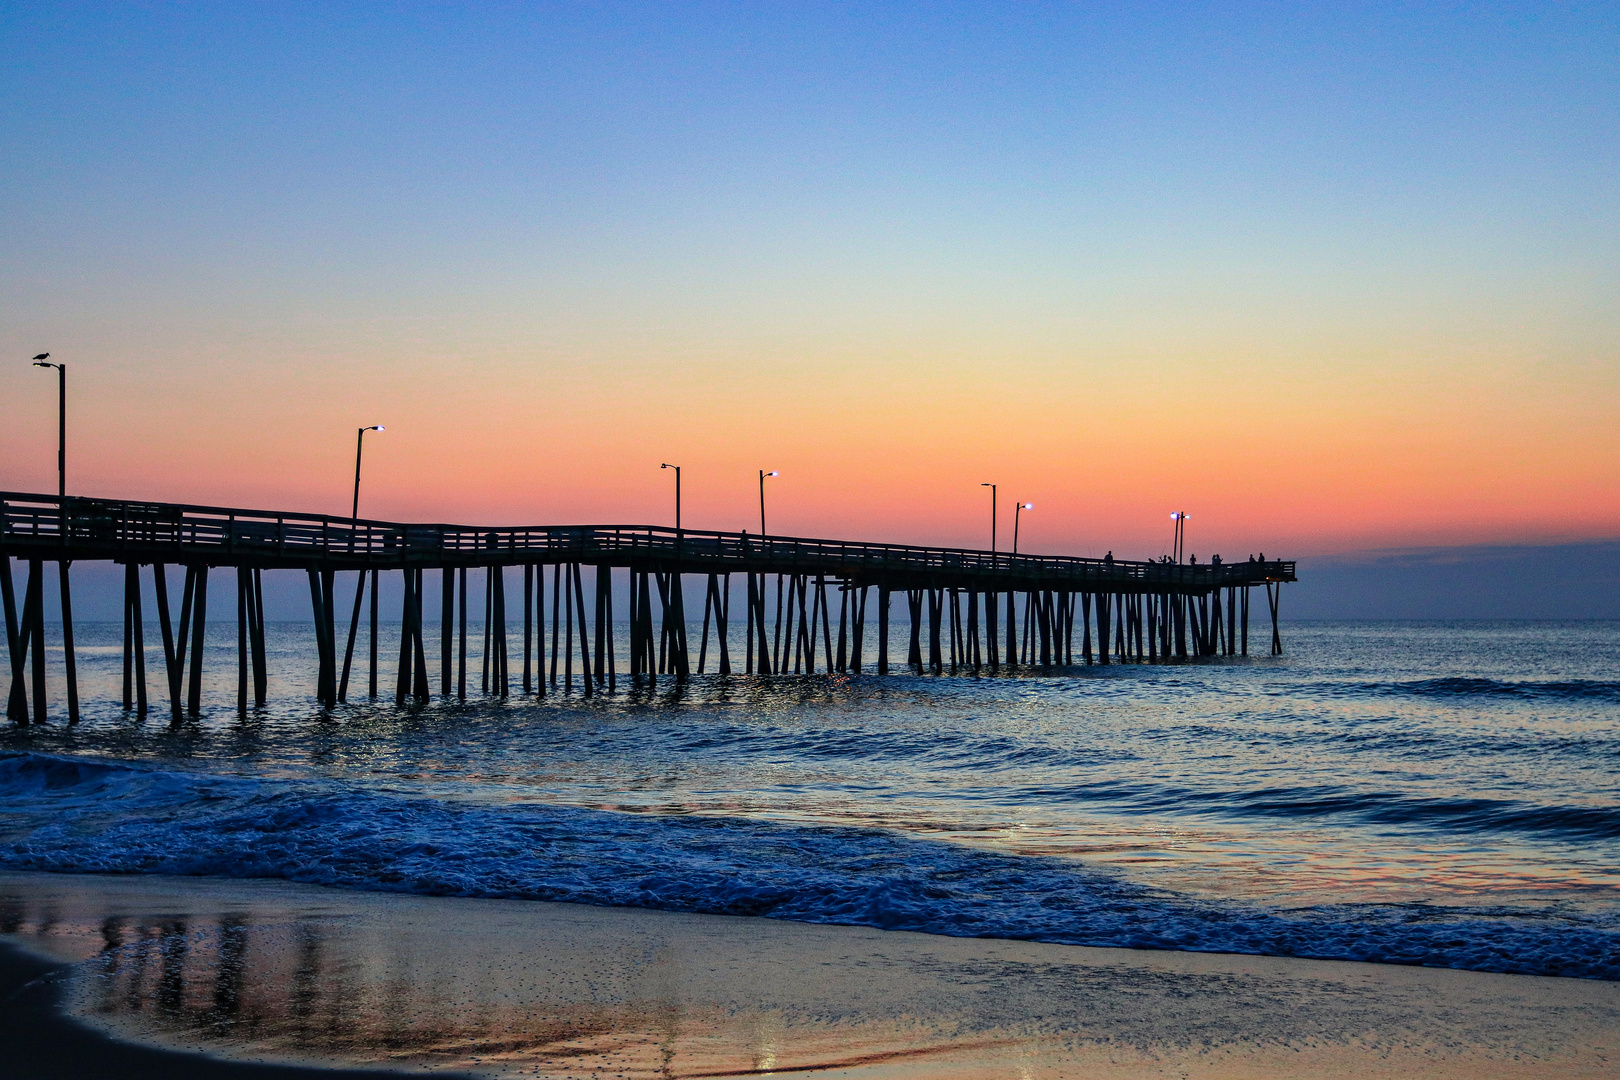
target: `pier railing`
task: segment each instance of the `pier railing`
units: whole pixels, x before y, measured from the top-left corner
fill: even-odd
[[[769,572],[820,573],[843,578],[897,578],[923,581],[1080,587],[1091,585],[1126,591],[1200,593],[1219,588],[1295,580],[1295,562],[1272,560],[1193,565],[999,552],[634,525],[478,526],[404,523],[235,508],[0,492],[0,549],[11,556],[321,569],[456,567],[561,562],[616,566],[653,564],[680,572]]]

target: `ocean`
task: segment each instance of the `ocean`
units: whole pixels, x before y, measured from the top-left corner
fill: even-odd
[[[350,689],[350,703],[324,713],[314,703],[315,647],[307,623],[270,625],[271,705],[237,713],[234,624],[210,626],[204,716],[170,728],[157,646],[147,654],[154,710],[143,721],[119,709],[120,626],[78,626],[83,721],[0,731],[0,869],[284,879],[348,889],[630,906],[1057,943],[1355,960],[1620,980],[1620,622],[1287,623],[1286,655],[1170,664],[1076,667],[995,675],[699,676],[600,695],[481,696],[475,629],[470,700],[396,709],[386,668],[379,702]],[[391,657],[398,627],[384,627],[381,656]]]

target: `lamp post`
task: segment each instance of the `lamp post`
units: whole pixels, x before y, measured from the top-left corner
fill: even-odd
[[[993,483],[981,483],[981,486],[990,487],[992,491],[992,504],[991,553],[994,554],[996,550],[996,535],[997,513],[996,509],[997,489],[997,485]]]
[[[1012,553],[1016,555],[1018,548],[1019,520],[1022,511],[1026,509],[1033,509],[1035,504],[1019,502],[1015,508],[1015,529],[1012,549]]]
[[[385,430],[384,425],[374,425],[358,428],[357,441],[356,466],[352,512],[351,519],[358,519],[358,499],[361,475],[361,463],[363,447],[363,437],[366,432],[374,430],[380,432]]]
[[[678,534],[681,530],[681,467],[677,465],[671,465],[666,463],[660,465],[660,469],[671,469],[675,470],[676,518],[675,526]]]
[[[1185,519],[1191,515],[1184,511],[1179,511],[1169,514],[1174,523],[1173,556],[1175,563],[1180,564],[1184,550],[1185,528]]]
[[[65,498],[65,445],[66,405],[65,364],[46,362],[50,354],[46,352],[33,357],[33,366],[44,368],[56,368],[59,374],[59,448],[58,453],[59,497]]]
[[[765,496],[765,490],[764,479],[768,477],[779,477],[779,472],[774,470],[769,471],[759,470],[759,488],[761,536],[765,535],[766,531]]]

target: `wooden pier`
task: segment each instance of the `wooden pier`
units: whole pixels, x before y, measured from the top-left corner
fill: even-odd
[[[302,570],[307,574],[317,645],[316,698],[326,708],[348,698],[362,613],[369,614],[368,694],[378,696],[378,590],[382,573],[400,573],[404,587],[394,698],[400,705],[441,697],[467,698],[468,588],[484,592],[480,692],[505,698],[518,682],[523,694],[614,692],[622,675],[637,683],[707,671],[756,675],[863,672],[869,627],[876,623],[876,673],[890,673],[890,617],[896,594],[903,596],[910,622],[905,668],[915,673],[997,672],[1085,664],[1173,662],[1199,657],[1249,655],[1251,591],[1264,587],[1272,656],[1283,651],[1277,618],[1282,583],[1296,580],[1293,561],[1249,561],[1198,565],[1034,555],[627,525],[495,527],[403,523],[239,509],[0,492],[0,570],[11,670],[8,716],[19,725],[46,720],[43,600],[47,562],[57,563],[69,721],[79,717],[70,581],[72,562],[101,559],[125,566],[123,706],[144,715],[148,706],[140,569],[150,566],[163,642],[169,709],[175,721],[200,714],[210,568],[232,568],[237,581],[238,708],[265,705],[267,682],[262,575],[265,570]],[[614,569],[629,571],[628,671],[616,671]],[[428,609],[426,571],[440,571],[437,681],[430,670],[424,616]],[[340,573],[358,577],[340,657],[337,577]],[[694,650],[683,581],[692,576],[702,582],[701,632]],[[741,658],[732,655],[730,610],[736,576],[745,644]],[[522,567],[521,616],[508,612],[506,567]],[[511,629],[522,623],[520,679],[513,678]],[[169,602],[169,567],[181,575],[178,617]],[[28,566],[20,597],[10,569],[12,557]]]

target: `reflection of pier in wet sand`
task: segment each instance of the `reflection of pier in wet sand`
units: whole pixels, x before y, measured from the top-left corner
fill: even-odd
[[[688,1077],[833,1069],[859,1076],[1190,1076],[1611,1076],[1606,1047],[1620,1022],[1620,986],[1611,983],[1274,958],[1082,948],[628,909],[336,892],[284,883],[0,874],[0,931],[81,962],[64,981],[74,1013],[127,1039],[245,1058],[462,1069],[489,1075]]]

